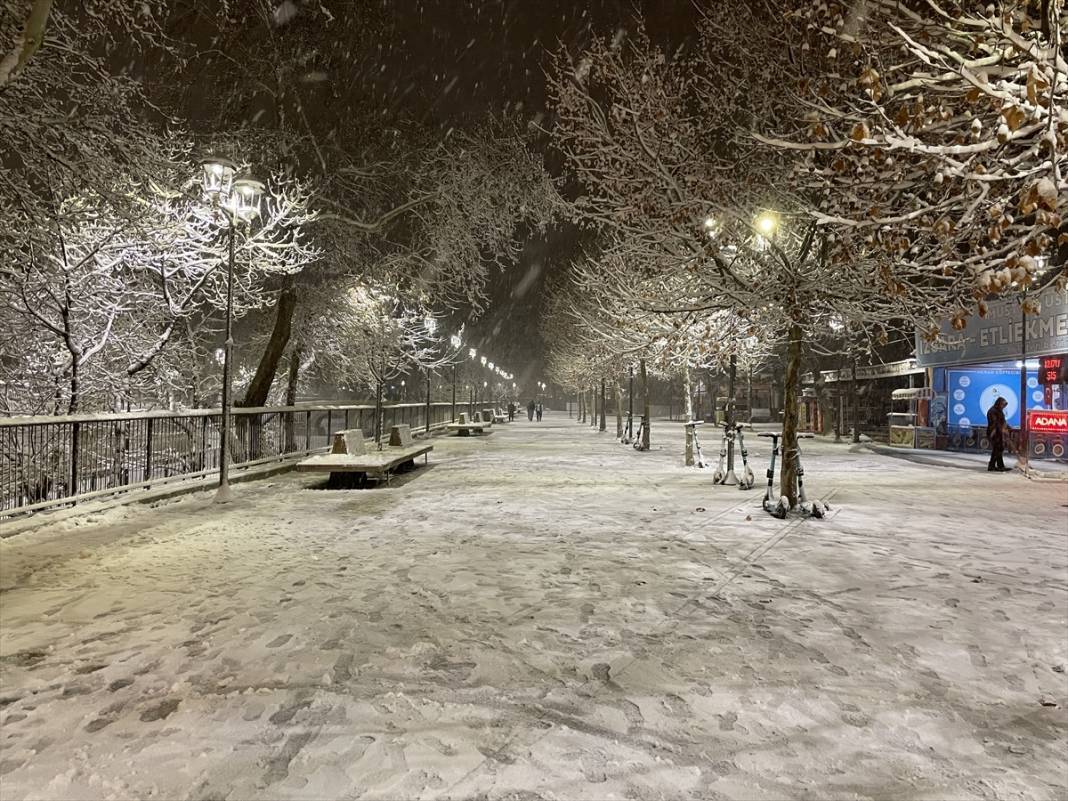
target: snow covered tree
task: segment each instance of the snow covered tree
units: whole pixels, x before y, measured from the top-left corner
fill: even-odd
[[[1031,0],[989,3],[970,0],[941,2],[863,2],[782,3],[787,29],[795,32],[797,68],[789,83],[809,110],[803,119],[773,121],[778,131],[757,131],[759,139],[775,147],[804,153],[794,179],[822,201],[812,211],[813,219],[836,230],[836,258],[879,257],[887,287],[907,295],[910,283],[938,287],[956,306],[955,319],[960,325],[976,305],[983,314],[987,296],[1028,287],[1048,264],[1063,273],[1068,249],[1068,228],[1062,209],[1068,163],[1068,67],[1064,46],[1065,13],[1062,0]],[[931,329],[937,330],[937,307],[932,309]]]
[[[754,42],[723,36],[734,24],[727,8],[705,26],[698,56],[671,58],[640,33],[627,41],[596,40],[575,63],[562,54],[550,81],[557,121],[552,136],[586,193],[574,205],[578,218],[601,231],[606,244],[592,288],[629,308],[670,315],[729,313],[745,328],[742,341],[753,335],[768,346],[781,341],[786,348],[783,489],[794,503],[796,436],[802,341],[824,331],[833,315],[877,324],[909,313],[887,286],[875,260],[862,253],[851,259],[837,259],[833,234],[813,215],[820,201],[794,180],[795,154],[756,144],[751,133],[797,113],[797,105],[783,88],[770,34],[762,37],[769,50],[751,49]],[[915,290],[910,299],[923,294],[923,278],[897,272],[893,277]]]
[[[136,394],[149,401],[184,391],[182,386],[160,387],[161,374],[148,375],[159,357],[194,320],[199,344],[186,338],[185,347],[206,349],[225,309],[228,252],[225,213],[209,206],[191,185],[192,165],[179,162],[170,175],[158,175],[152,183],[112,183],[106,195],[86,190],[78,176],[53,170],[50,174],[50,208],[8,219],[19,224],[4,233],[8,258],[0,268],[0,318],[32,335],[7,339],[0,348],[5,368],[22,387],[26,405],[40,409],[48,395],[55,410],[77,411],[87,396],[95,406],[124,407]],[[238,225],[236,234],[234,311],[237,317],[270,301],[266,285],[271,276],[297,272],[318,256],[301,229],[311,218],[298,184],[276,177],[261,205],[261,217],[250,226]],[[50,370],[36,375],[29,367],[42,351],[49,354]],[[111,201],[117,194],[127,199],[121,206]],[[137,393],[138,383],[155,391]]]

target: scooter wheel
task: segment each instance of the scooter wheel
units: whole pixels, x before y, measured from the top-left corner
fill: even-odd
[[[722,483],[723,479],[725,478],[725,474],[721,470],[717,469],[714,473],[713,478],[713,483],[717,484]]]

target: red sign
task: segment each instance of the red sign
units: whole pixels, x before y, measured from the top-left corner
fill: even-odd
[[[1031,432],[1042,433],[1053,433],[1068,434],[1068,411],[1029,410],[1028,415],[1028,427]]]
[[[1047,356],[1041,357],[1039,363],[1038,379],[1040,385],[1049,386],[1064,383],[1068,377],[1068,357],[1061,355]]]

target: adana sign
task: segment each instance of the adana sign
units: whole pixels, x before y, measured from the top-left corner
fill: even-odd
[[[925,341],[921,331],[916,333],[916,362],[920,367],[991,362],[1022,357],[1023,353],[1024,334],[1023,317],[1020,304],[1013,298],[990,303],[987,317],[970,316],[963,331],[954,331],[949,321],[944,322],[937,338],[932,342]],[[1051,287],[1039,293],[1040,312],[1036,315],[1028,315],[1026,326],[1026,353],[1027,357],[1059,353],[1068,351],[1068,291]]]
[[[1028,413],[1028,426],[1030,431],[1037,433],[1051,433],[1068,434],[1068,411],[1049,411],[1033,410]]]

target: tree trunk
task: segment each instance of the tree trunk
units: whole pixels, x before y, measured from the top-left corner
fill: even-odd
[[[622,390],[618,381],[614,381],[614,388],[616,407],[616,439],[622,439],[623,435],[623,418],[622,395]]]
[[[797,503],[797,457],[798,401],[802,346],[802,333],[799,325],[794,323],[790,330],[783,390],[783,415],[782,460],[780,479],[781,493],[788,498],[790,507],[794,508]]]
[[[852,421],[852,443],[860,443],[858,399],[856,371],[856,359],[854,358],[851,363],[850,401]]]
[[[728,395],[725,405],[725,422],[733,428],[735,423],[736,411],[736,388],[737,366],[737,355],[731,354],[730,359],[728,378]]]
[[[271,333],[252,380],[243,398],[237,405],[245,407],[266,406],[270,390],[291,335],[291,326],[298,300],[296,290],[287,287],[279,296],[276,306],[276,317]]]
[[[69,389],[70,393],[67,414],[72,415],[77,413],[79,404],[79,368],[77,354],[72,354],[72,358],[70,370]]]
[[[826,434],[826,400],[825,387],[818,360],[810,353],[810,366],[813,377],[813,389],[815,404],[815,419],[813,423],[813,432],[819,434]]]
[[[718,378],[714,379],[710,369],[705,376],[705,381],[706,393],[709,403],[709,417],[714,426],[717,421],[717,406],[719,382]]]
[[[751,363],[748,368],[748,381],[747,392],[748,414],[748,422],[752,425],[753,417],[754,396],[753,383],[753,368]]]
[[[295,405],[296,401],[299,377],[300,364],[302,355],[302,347],[296,346],[291,352],[289,361],[285,399],[285,405],[290,406]]]
[[[645,424],[643,429],[642,446],[643,450],[649,450],[650,446],[650,436],[651,422],[648,377],[645,359],[640,359],[640,366],[641,388],[643,399],[643,413]]]
[[[15,40],[13,48],[0,59],[0,89],[12,82],[27,64],[42,44],[48,25],[53,0],[34,0],[31,6],[20,36]]]
[[[694,414],[690,371],[688,365],[684,367],[683,375],[684,395],[684,406],[686,418],[685,423],[694,419]]]
[[[606,424],[606,383],[604,378],[602,378],[600,390],[600,408],[599,431],[604,433],[607,429]]]
[[[300,365],[302,349],[298,346],[291,351],[288,369],[286,393],[284,402],[286,406],[292,406],[296,404]],[[288,453],[296,450],[296,429],[295,424],[296,414],[292,412],[286,412],[284,417],[285,423],[285,439],[283,445],[283,452]]]

